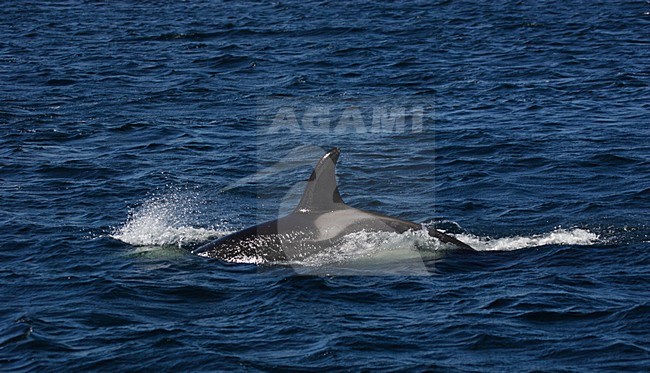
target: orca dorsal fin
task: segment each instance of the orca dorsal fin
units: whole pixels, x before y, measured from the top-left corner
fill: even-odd
[[[308,181],[300,202],[294,211],[299,212],[326,211],[330,211],[343,208],[345,205],[339,193],[336,178],[336,164],[340,155],[340,150],[337,148],[333,148],[323,156],[315,167]]]

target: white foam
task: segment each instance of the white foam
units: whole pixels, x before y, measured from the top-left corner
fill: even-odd
[[[134,246],[179,246],[206,241],[210,238],[226,235],[230,232],[216,228],[198,228],[191,225],[195,219],[197,202],[196,196],[186,193],[175,192],[161,197],[153,197],[146,201],[138,208],[130,212],[129,217],[126,222],[111,233],[109,236]]]
[[[340,243],[327,250],[301,260],[294,263],[306,266],[320,266],[353,262],[367,261],[406,261],[414,259],[420,259],[422,254],[434,257],[442,254],[443,250],[452,249],[454,245],[442,243],[438,240],[429,236],[426,230],[410,231],[403,234],[383,232],[357,232],[346,235]],[[592,245],[601,242],[600,236],[585,229],[578,228],[568,229],[559,228],[543,234],[529,236],[518,236],[499,238],[482,237],[466,234],[454,235],[460,240],[470,245],[478,251],[509,251],[548,245]]]
[[[548,245],[592,245],[601,241],[600,236],[586,229],[579,228],[567,229],[559,228],[547,233],[529,236],[517,236],[500,238],[482,237],[478,237],[473,235],[463,234],[458,235],[455,237],[479,251],[509,251]]]

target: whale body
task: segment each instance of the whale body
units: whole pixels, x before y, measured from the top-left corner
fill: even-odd
[[[198,248],[192,252],[202,256],[229,261],[250,261],[259,263],[282,262],[301,259],[321,252],[331,247],[348,234],[362,231],[373,232],[392,232],[401,233],[423,229],[423,225],[352,207],[344,203],[339,193],[335,173],[340,152],[339,148],[333,148],[322,157],[313,170],[299,204],[291,213],[278,219],[262,223],[222,237]],[[451,236],[432,228],[426,228],[429,235],[460,250],[475,251],[470,246]]]

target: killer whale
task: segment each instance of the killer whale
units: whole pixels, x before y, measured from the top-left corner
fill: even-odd
[[[256,225],[225,236],[208,243],[193,251],[194,254],[227,261],[253,261],[258,263],[279,262],[304,258],[322,251],[330,247],[347,234],[362,231],[403,233],[407,231],[423,229],[423,225],[355,208],[345,204],[339,193],[336,178],[336,165],[341,151],[337,148],[333,148],[320,159],[312,172],[300,201],[293,212],[281,218]],[[428,234],[446,244],[451,244],[461,250],[475,251],[472,247],[451,236],[429,227]]]

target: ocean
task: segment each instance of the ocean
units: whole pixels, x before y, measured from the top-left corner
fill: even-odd
[[[648,1],[406,1],[402,2],[318,1],[100,1],[65,0],[48,2],[2,2],[0,17],[0,371],[102,370],[265,371],[647,371],[650,367],[650,8]],[[365,232],[352,233],[329,251],[287,263],[226,262],[193,255],[191,251],[215,238],[285,214],[295,206],[314,164],[331,146],[342,149],[337,172],[340,194],[349,205],[437,227],[478,249],[476,253],[456,253],[418,231],[402,235]]]

